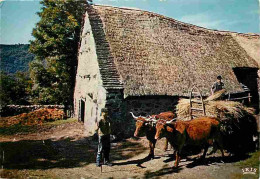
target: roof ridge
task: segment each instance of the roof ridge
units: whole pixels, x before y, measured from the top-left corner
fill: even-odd
[[[211,29],[207,28],[192,24],[185,22],[180,21],[170,17],[154,12],[146,10],[132,8],[130,7],[123,7],[113,6],[105,5],[95,4],[90,6],[97,6],[101,7],[114,8],[126,10],[129,10],[141,12],[145,12],[153,14],[159,16],[157,17],[162,17],[168,20],[174,21],[179,23],[183,25],[187,25],[192,27],[201,28],[201,29],[215,32],[224,33],[229,33],[241,35],[250,36],[260,36],[260,34],[254,33],[249,33],[251,32],[246,33],[236,32],[235,31],[221,30]]]

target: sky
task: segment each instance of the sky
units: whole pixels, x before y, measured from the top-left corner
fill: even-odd
[[[181,21],[211,29],[231,31],[245,33],[260,33],[259,18],[259,11],[260,7],[259,4],[260,0],[93,0],[94,4],[108,5],[113,6],[135,8],[153,12],[167,16],[175,19]],[[34,38],[31,35],[32,30],[40,19],[36,13],[41,10],[41,6],[38,0],[0,0],[0,44],[26,44]]]

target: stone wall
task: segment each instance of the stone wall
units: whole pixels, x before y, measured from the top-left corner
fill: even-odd
[[[158,114],[167,111],[172,111],[174,110],[179,98],[178,97],[158,96],[131,97],[124,99],[124,95],[123,90],[107,90],[106,99],[106,106],[108,109],[111,120],[111,126],[112,134],[123,138],[133,136],[135,128],[135,122],[130,112],[132,112],[136,115],[149,116],[147,115]]]
[[[145,116],[154,114],[158,114],[162,112],[168,111],[172,111],[174,110],[179,98],[180,97],[160,96],[148,96],[146,97],[134,97],[127,99],[127,111],[132,112],[136,115],[140,115]]]
[[[161,96],[145,96],[143,97],[130,97],[126,99],[126,121],[128,121],[129,128],[128,135],[133,135],[135,128],[135,123],[132,116],[129,112],[133,112],[135,116],[143,115],[141,116],[146,116],[156,114],[160,114],[158,113],[169,111],[173,111],[179,99],[179,97]]]
[[[131,129],[129,127],[130,123],[129,122],[126,118],[126,102],[124,98],[123,90],[108,90],[106,101],[106,108],[108,109],[110,118],[111,118],[111,126],[112,134],[116,135],[119,137],[125,137],[129,136],[129,129],[131,132]]]

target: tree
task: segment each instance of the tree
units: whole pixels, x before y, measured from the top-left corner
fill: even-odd
[[[0,72],[0,96],[1,106],[5,106],[9,104],[12,104],[13,102],[12,95],[13,91],[13,87],[15,83],[15,82],[11,76],[7,75],[8,74],[4,72]]]
[[[29,104],[30,99],[31,87],[31,81],[29,78],[27,73],[25,72],[18,72],[14,75],[16,76],[9,75],[5,72],[0,72],[0,94],[1,106],[5,106],[11,104]]]
[[[86,10],[87,2],[86,0],[44,0],[40,3],[43,5],[41,12],[38,13],[41,19],[33,30],[32,34],[36,39],[30,42],[30,52],[35,54],[35,60],[30,65],[30,75],[34,83],[33,92],[38,97],[36,102],[41,103],[66,104],[64,105],[72,104],[73,100],[73,94],[77,62],[78,44],[80,37],[80,33],[83,17]]]

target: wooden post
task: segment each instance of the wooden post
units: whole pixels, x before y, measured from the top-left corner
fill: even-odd
[[[192,114],[192,93],[193,87],[190,92],[190,112],[189,110],[190,114],[190,119],[192,120],[193,119]]]
[[[204,103],[203,98],[199,89],[195,86],[191,89],[190,94],[190,112],[189,110],[190,116],[191,121],[193,118],[192,111],[194,110],[198,111],[202,111],[204,116],[206,115],[206,112]],[[200,96],[200,101],[202,102],[199,102],[199,100],[192,101],[193,93],[192,93],[195,88],[197,90],[196,95],[197,93],[199,98]],[[202,107],[202,109],[194,108],[192,108],[192,104],[193,102],[197,103],[201,103]]]
[[[2,158],[2,164],[1,168],[4,169],[4,151],[3,149]]]
[[[204,103],[201,93],[198,88],[197,89],[199,92],[201,100],[203,111],[203,115],[206,116],[205,106]]]

